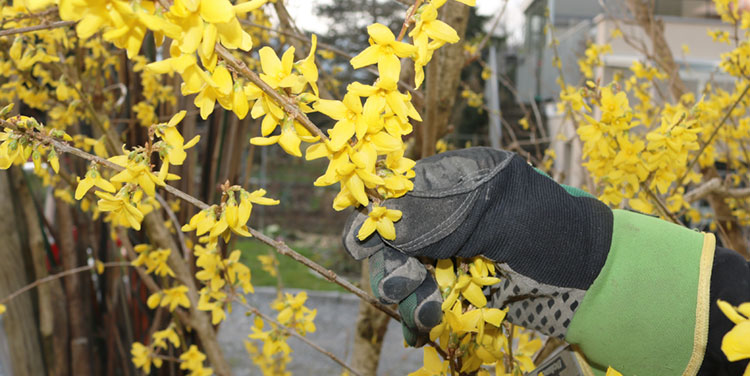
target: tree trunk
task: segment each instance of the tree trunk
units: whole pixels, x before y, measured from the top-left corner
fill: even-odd
[[[679,101],[682,95],[687,92],[686,87],[679,74],[679,68],[674,59],[670,48],[666,40],[664,33],[664,25],[662,19],[654,19],[653,6],[653,1],[635,0],[627,0],[627,5],[631,12],[634,19],[651,41],[654,61],[670,78],[670,91],[675,101]]]
[[[69,374],[67,313],[66,302],[60,280],[55,280],[41,284],[36,288],[39,316],[39,328],[46,367],[49,375],[62,376]],[[37,280],[48,276],[47,264],[42,219],[39,214],[39,207],[35,203],[29,188],[26,183],[21,169],[13,167],[12,172],[14,184],[23,212],[25,227],[27,231],[27,240],[34,271],[34,279]]]
[[[83,296],[83,279],[87,275],[79,273],[64,277],[64,287],[68,311],[70,336],[71,366],[72,375],[80,376],[92,375],[92,361],[91,357],[92,351],[91,339],[85,311],[85,300]],[[70,206],[62,200],[56,200],[56,225],[58,232],[56,243],[59,248],[62,264],[65,271],[82,265],[78,257],[74,236],[73,217]]]
[[[360,301],[354,341],[354,346],[353,357],[351,365],[358,373],[364,376],[375,376],[377,372],[383,342],[389,321],[390,317],[367,302]],[[371,295],[373,293],[370,287],[369,276],[369,264],[368,260],[363,260],[362,265],[361,284],[363,289]]]
[[[191,272],[189,266],[182,257],[180,249],[165,226],[163,217],[160,211],[155,210],[145,216],[143,224],[151,243],[161,248],[167,248],[172,250],[168,260],[169,265],[175,273],[176,279],[188,287],[188,297],[190,301],[189,322],[184,323],[196,331],[203,347],[204,351],[216,374],[220,376],[231,375],[231,369],[225,358],[219,345],[215,330],[210,321],[208,313],[197,309],[198,301],[197,288]]]
[[[446,45],[434,53],[432,61],[426,66],[426,88],[424,118],[421,134],[421,159],[435,154],[435,143],[449,132],[449,124],[453,110],[456,94],[465,60],[464,56],[463,43],[470,10],[466,5],[456,2],[447,2],[441,10],[441,19],[455,29],[461,39],[458,43]]]
[[[10,358],[10,364],[7,368],[14,376],[33,376],[45,374],[43,358],[39,341],[39,334],[36,323],[32,302],[32,294],[25,293],[17,296],[7,303],[7,312],[0,317],[7,339]],[[0,276],[0,297],[5,297],[31,282],[24,265],[23,250],[18,232],[14,230],[19,226],[14,215],[13,201],[8,172],[0,171],[0,197],[5,198],[0,201],[0,228],[4,229],[0,233]]]

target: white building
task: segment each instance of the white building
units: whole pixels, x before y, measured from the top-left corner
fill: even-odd
[[[551,140],[550,147],[556,152],[557,158],[554,168],[555,179],[563,183],[579,187],[583,185],[585,173],[581,166],[581,146],[572,123],[564,120],[555,105],[559,97],[560,88],[557,82],[559,72],[553,65],[554,51],[550,45],[552,33],[544,33],[545,13],[549,8],[549,21],[555,26],[554,33],[559,42],[558,50],[565,82],[570,85],[579,85],[584,82],[576,61],[584,54],[588,40],[597,44],[610,43],[612,52],[602,57],[603,66],[595,70],[595,79],[605,84],[611,81],[614,75],[619,72],[627,77],[629,68],[635,60],[647,60],[640,51],[627,43],[623,38],[611,38],[612,31],[617,27],[632,40],[643,41],[650,50],[650,40],[640,27],[620,21],[626,18],[624,0],[602,0],[606,10],[598,0],[529,0],[525,9],[526,20],[524,46],[520,53],[516,81],[519,97],[527,102],[536,101],[544,110],[546,124]],[[707,82],[713,81],[714,85],[733,86],[733,78],[721,74],[718,68],[720,55],[731,50],[731,46],[713,41],[707,30],[731,30],[717,18],[712,0],[654,0],[655,16],[663,20],[666,39],[676,62],[680,65],[680,76],[688,88],[699,97]],[[684,54],[683,45],[689,46],[689,52]],[[561,139],[558,134],[566,136]]]

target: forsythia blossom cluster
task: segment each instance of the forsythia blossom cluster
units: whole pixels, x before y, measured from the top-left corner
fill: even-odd
[[[294,295],[287,293],[279,297],[272,303],[271,307],[278,312],[276,321],[284,327],[279,327],[276,323],[272,323],[267,331],[262,317],[256,316],[250,339],[260,340],[264,343],[260,352],[255,344],[249,341],[245,342],[247,350],[256,365],[262,370],[264,375],[290,375],[285,366],[291,361],[290,355],[292,351],[286,341],[289,336],[289,330],[293,330],[302,335],[316,331],[313,321],[317,310],[311,310],[304,306],[307,296],[304,291]]]
[[[750,358],[750,302],[743,303],[736,307],[725,301],[719,300],[717,303],[722,312],[736,325],[723,337],[721,348],[729,361],[735,361]],[[744,374],[750,373],[750,367],[749,365]]]
[[[482,375],[489,375],[489,371],[483,365],[494,365],[496,375],[510,375],[519,372],[528,372],[535,368],[531,357],[541,346],[541,340],[533,338],[531,332],[515,327],[502,325],[508,309],[486,308],[487,301],[482,289],[486,286],[496,285],[500,280],[495,275],[495,263],[481,257],[475,257],[470,259],[457,259],[455,264],[451,259],[439,260],[435,268],[435,277],[443,297],[443,321],[431,330],[430,339],[438,344],[444,353],[454,355],[448,359],[441,360],[435,348],[427,346],[424,351],[424,367],[409,375],[416,376],[442,374],[449,374],[451,361],[461,366],[456,370],[463,373],[477,372]],[[508,335],[512,332],[513,338],[519,339],[515,345],[508,342]]]

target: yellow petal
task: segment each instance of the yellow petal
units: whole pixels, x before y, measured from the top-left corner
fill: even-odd
[[[404,58],[413,56],[417,50],[416,46],[407,43],[401,42],[395,42],[391,44],[391,45],[396,55]]]
[[[88,177],[85,178],[79,181],[74,196],[76,200],[81,200],[83,197],[94,184],[95,179]]]
[[[291,73],[293,65],[295,48],[293,47],[289,47],[284,53],[282,56],[281,60],[281,64],[282,72],[286,74],[287,74]]]
[[[212,75],[212,78],[217,85],[217,89],[221,94],[228,95],[231,93],[233,86],[232,76],[224,65],[218,65]]]
[[[729,361],[731,362],[743,359],[750,358],[750,321],[745,320],[737,325],[724,336],[721,348]]]
[[[394,240],[396,237],[395,228],[393,222],[386,218],[382,218],[378,220],[376,225],[378,233],[384,238],[388,240]]]
[[[238,227],[238,206],[233,204],[231,204],[226,206],[225,211],[225,215],[228,226],[233,228]]]
[[[736,324],[748,320],[738,313],[732,305],[725,301],[721,300],[717,300],[717,303],[722,312],[733,322]]]
[[[401,68],[400,59],[395,55],[387,55],[379,57],[381,58],[378,61],[378,71],[380,76],[381,84],[387,86],[391,86],[397,83],[399,79]]]
[[[341,120],[345,118],[347,114],[347,108],[342,101],[321,99],[315,104],[314,108],[315,110],[324,114],[335,120]]]
[[[276,135],[277,136],[263,137],[255,137],[251,138],[250,143],[254,145],[265,146],[272,145],[277,143],[280,136]]]
[[[402,141],[400,139],[383,132],[379,132],[371,137],[372,141],[377,147],[378,151],[383,152],[389,152],[401,150],[402,145]]]
[[[460,38],[457,33],[452,27],[445,23],[436,19],[435,21],[432,21],[425,25],[425,29],[427,33],[431,38],[435,39],[449,43],[454,43],[458,42]]]
[[[359,231],[357,236],[359,240],[363,241],[369,236],[373,233],[375,232],[377,225],[376,227],[376,222],[372,219],[371,218],[367,218],[361,227]]]
[[[381,44],[389,44],[395,41],[395,37],[388,27],[384,25],[379,23],[374,23],[376,24],[369,25],[367,29],[369,34],[376,43]]]
[[[161,294],[162,293],[158,292],[149,296],[147,300],[147,306],[152,309],[155,309],[159,304],[161,300]]]
[[[453,263],[450,259],[442,259],[437,261],[435,272],[435,277],[437,282],[441,289],[445,288],[450,287],[454,284],[456,279],[456,275],[454,270]]]
[[[363,183],[361,179],[355,174],[350,177],[346,182],[347,188],[352,195],[361,205],[366,206],[368,205],[369,201],[365,192],[365,188]]]
[[[103,190],[108,192],[113,193],[116,191],[115,187],[108,181],[100,176],[96,176],[98,177],[94,180],[94,185]]]
[[[238,211],[237,216],[238,217],[237,222],[242,225],[246,224],[251,214],[252,210],[252,205],[248,200],[242,199],[238,207]]]
[[[301,141],[295,132],[291,129],[286,129],[282,131],[277,143],[288,153],[294,156],[298,157],[302,157],[300,147]]]
[[[359,69],[359,68],[377,63],[380,55],[379,53],[380,47],[374,45],[368,47],[350,60],[350,63],[354,69]]]
[[[469,283],[466,288],[462,291],[462,295],[473,305],[478,308],[484,307],[487,302],[485,295],[483,293],[481,288],[477,285],[473,283]]]
[[[321,158],[327,156],[329,153],[327,146],[323,142],[311,145],[306,149],[306,153],[305,158],[307,160],[313,160]]]
[[[271,47],[266,46],[260,49],[259,52],[260,59],[263,72],[269,75],[275,75],[281,68],[281,62],[274,51]]]
[[[226,23],[232,20],[235,16],[235,11],[229,0],[209,0],[211,1],[201,0],[200,11],[201,16],[206,22],[213,23]]]
[[[244,91],[241,87],[236,87],[234,91],[232,96],[233,102],[233,111],[239,119],[244,119],[249,111],[249,102],[246,97]]]
[[[483,317],[485,321],[497,327],[499,327],[502,321],[506,315],[506,311],[495,308],[490,309],[483,309]]]
[[[234,6],[235,13],[242,15],[257,9],[269,1],[267,0],[251,0],[244,3],[238,4]],[[468,1],[464,0],[462,1]]]
[[[208,24],[203,31],[203,35],[201,43],[201,51],[205,56],[209,56],[213,54],[216,43],[218,32],[216,26],[213,24]]]

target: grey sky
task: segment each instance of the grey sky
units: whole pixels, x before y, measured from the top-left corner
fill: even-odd
[[[286,0],[286,6],[292,16],[300,27],[313,32],[322,34],[326,32],[326,26],[322,20],[314,14],[314,8],[316,4],[334,1],[336,0]],[[512,36],[512,40],[520,40],[522,31],[523,19],[523,0],[508,0],[509,2],[500,27],[508,31]],[[477,0],[478,14],[492,16],[498,13],[505,2],[502,0]]]

